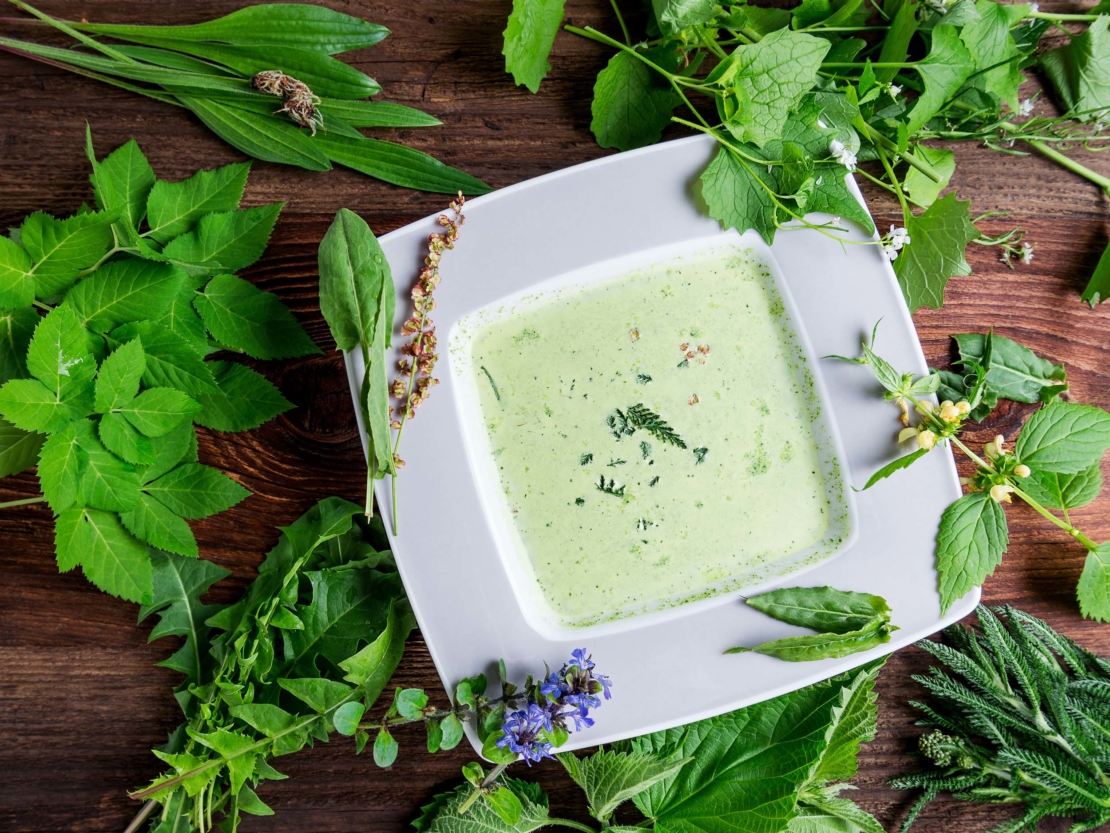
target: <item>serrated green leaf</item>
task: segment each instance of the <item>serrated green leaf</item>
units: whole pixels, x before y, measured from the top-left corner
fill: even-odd
[[[856,775],[858,767],[858,755],[861,743],[872,740],[877,730],[877,697],[874,687],[884,661],[877,661],[840,677],[843,682],[838,700],[833,706],[829,728],[826,733],[827,745],[809,779],[810,785],[822,785],[829,782],[849,780]]]
[[[934,27],[932,31],[930,51],[926,58],[912,65],[921,75],[925,87],[907,118],[907,129],[910,134],[916,133],[927,123],[960,88],[974,69],[975,64],[969,51],[960,38],[960,31],[954,26],[945,24]]]
[[[203,355],[210,350],[210,342],[206,328],[193,306],[193,302],[196,297],[196,291],[192,285],[186,285],[171,301],[165,313],[153,323],[170,331],[188,343],[196,353]]]
[[[118,408],[118,412],[132,425],[147,437],[156,438],[168,433],[190,417],[200,411],[202,407],[197,401],[176,389],[160,387],[145,390],[128,403]]]
[[[231,792],[236,795],[254,771],[254,763],[257,756],[251,749],[256,742],[248,736],[222,729],[207,733],[198,732],[189,727],[188,732],[189,736],[201,744],[217,752],[224,760],[229,771]]]
[[[942,190],[948,186],[951,177],[955,171],[955,157],[953,151],[933,148],[918,144],[914,151],[917,156],[924,159],[940,177],[940,182],[935,181],[911,166],[906,175],[903,183],[910,201],[922,208],[928,208],[938,199]]]
[[[56,395],[35,379],[16,379],[8,381],[0,390],[0,415],[19,429],[30,432],[50,433],[58,430],[72,420],[73,416],[67,407],[59,401]]]
[[[233,211],[209,213],[199,219],[194,229],[170,241],[163,250],[163,255],[171,259],[217,267],[233,272],[250,266],[261,257],[284,203],[276,203],[257,207]]]
[[[1074,474],[1059,474],[1051,472],[1033,472],[1031,476],[1019,481],[1019,487],[1046,508],[1064,510],[1069,510],[1090,504],[1101,492],[1103,484],[1100,465],[1096,463],[1088,469]]]
[[[103,265],[69,292],[63,307],[72,309],[81,325],[101,334],[126,323],[160,318],[166,312],[173,298],[177,296],[186,282],[185,273],[171,264],[128,258]]]
[[[996,95],[1016,112],[1019,108],[1018,88],[1023,79],[1020,66],[1022,54],[1009,30],[1024,17],[1028,7],[1021,4],[1002,5],[991,0],[979,0],[975,5],[978,15],[977,19],[964,25],[960,31],[960,36],[978,70],[984,72],[980,77],[987,91]]]
[[[35,282],[31,273],[32,265],[31,259],[21,246],[8,238],[0,236],[0,308],[11,310],[30,307],[35,297]]]
[[[775,206],[771,196],[775,192],[777,185],[772,174],[763,167],[749,162],[722,145],[701,176],[702,192],[710,214],[725,229],[734,228],[741,232],[753,228],[770,245],[773,241],[776,229],[775,220]]]
[[[259,289],[249,282],[230,274],[223,274],[213,278],[196,298],[194,303],[208,329],[217,340],[234,349],[240,350],[255,358],[270,359],[295,357],[321,352],[291,313],[274,294]]]
[[[25,431],[0,418],[0,478],[21,472],[35,465],[46,438],[41,434]]]
[[[680,99],[669,83],[642,61],[626,52],[620,50],[609,61],[606,67],[598,74],[593,93],[591,130],[601,147],[628,150],[658,142]],[[648,60],[664,65],[677,56],[673,49],[661,47],[644,53]]]
[[[884,828],[873,817],[850,800],[845,798],[822,796],[800,802],[798,816],[790,822],[784,833],[885,833]]]
[[[94,407],[97,413],[105,414],[131,401],[137,395],[142,377],[146,371],[146,362],[140,338],[135,339],[118,347],[108,356],[101,365],[96,379]]]
[[[34,263],[32,271],[35,284],[35,296],[41,299],[52,298],[70,287],[83,269],[93,266],[112,247],[113,237],[111,226],[117,217],[111,213],[96,213],[82,214],[60,221],[42,212],[36,212],[25,219],[20,228],[21,244]]]
[[[739,646],[726,650],[726,654],[754,652],[789,662],[802,662],[842,657],[869,650],[889,641],[892,628],[875,619],[865,627],[845,633],[825,633],[782,638],[753,647]]]
[[[943,513],[937,537],[937,566],[942,612],[946,612],[951,605],[975,587],[980,586],[1000,563],[1008,545],[1008,529],[1002,507],[985,492],[976,492],[964,496],[948,507]]]
[[[969,209],[970,203],[957,200],[955,194],[950,194],[933,203],[922,215],[909,217],[906,227],[911,239],[894,263],[895,272],[911,313],[924,305],[939,308],[943,303],[945,286],[950,277],[972,273],[965,256],[966,246],[979,235],[971,220]]]
[[[152,465],[155,461],[154,449],[149,439],[142,434],[119,413],[102,415],[99,422],[98,433],[103,444],[108,450],[128,463],[135,465]]]
[[[40,454],[38,465],[38,474],[42,491],[54,513],[59,515],[73,504],[76,498],[81,477],[87,462],[87,458],[78,441],[78,429],[76,423],[71,423],[61,430],[47,437]]]
[[[76,423],[76,441],[82,450],[84,465],[78,487],[77,499],[81,504],[110,512],[120,512],[133,508],[139,501],[140,480],[134,467],[117,457],[105,448],[97,436],[91,420],[83,420]]]
[[[233,432],[252,429],[293,408],[293,404],[286,399],[275,386],[260,374],[242,365],[226,362],[215,361],[210,363],[218,393],[206,393],[196,397],[204,409],[193,418],[199,424],[218,431]]]
[[[22,378],[27,376],[26,355],[31,338],[40,319],[38,313],[33,309],[20,309],[18,310],[0,310],[0,385],[14,378]]]
[[[155,455],[155,461],[153,465],[141,469],[141,478],[143,483],[148,483],[162,476],[182,462],[197,462],[198,452],[196,433],[192,425],[183,423],[175,429],[162,437],[151,440]]]
[[[666,33],[673,34],[690,27],[703,25],[709,22],[720,13],[719,5],[713,0],[652,0],[651,5],[661,29]]]
[[[206,393],[215,392],[216,388],[212,369],[194,349],[190,343],[174,332],[150,322],[139,322],[116,329],[111,335],[112,341],[125,343],[137,337],[141,338],[146,359],[147,368],[142,383],[149,387],[166,387],[175,388],[196,398]]]
[[[747,599],[747,605],[788,624],[820,631],[845,634],[865,627],[878,617],[889,616],[890,608],[882,597],[867,593],[839,590],[828,586],[818,587],[787,587],[761,594]]]
[[[149,603],[152,597],[152,568],[146,545],[133,538],[121,524],[114,513],[87,508],[67,510],[66,522],[59,527],[59,569],[66,570],[80,564],[87,578],[100,589],[109,594],[134,602]]]
[[[162,550],[195,559],[199,554],[197,543],[190,527],[185,521],[148,494],[143,493],[135,507],[120,514],[120,520],[124,525],[136,538]]]
[[[1096,550],[1088,552],[1084,568],[1077,587],[1078,599],[1083,616],[1103,622],[1110,622],[1110,545],[1104,543]]]
[[[356,139],[346,136],[319,134],[314,141],[321,147],[331,161],[394,185],[437,193],[454,194],[460,191],[467,195],[479,195],[491,192],[490,186],[475,177],[441,162],[428,154],[406,146],[382,140],[369,138]]]
[[[1056,365],[1038,356],[1030,349],[1010,339],[994,334],[992,340],[992,347],[987,379],[990,389],[999,397],[1025,403],[1049,402],[1068,388],[1066,371],[1063,365]],[[982,363],[986,336],[980,334],[968,333],[952,335],[960,349],[961,359],[968,363]]]
[[[102,210],[114,212],[122,219],[126,219],[132,229],[137,229],[146,214],[147,197],[155,182],[155,175],[148,162],[135,140],[131,139],[99,163],[92,156],[93,172],[90,178],[92,182],[97,205]],[[87,131],[89,145],[91,151],[91,133]]]
[[[63,306],[52,311],[38,323],[30,342],[27,354],[27,370],[62,400],[76,395],[86,387],[90,396],[89,407],[91,408],[92,380],[96,372],[96,363],[90,352],[88,336],[80,322],[70,309]]]
[[[192,230],[200,218],[209,213],[236,210],[242,197],[251,166],[250,161],[202,171],[180,182],[157,181],[149,193],[147,221],[150,227],[149,236],[156,241],[163,244],[180,235]]]
[[[250,492],[219,470],[197,463],[183,463],[158,479],[144,485],[143,489],[177,515],[191,519],[204,518],[232,507],[248,496]]]
[[[541,792],[525,791],[523,782],[504,776],[500,781],[504,789],[512,790],[521,803],[521,814],[514,826],[508,825],[487,801],[478,800],[464,813],[460,813],[459,808],[469,797],[473,787],[467,783],[461,784],[452,792],[436,796],[432,804],[422,808],[422,815],[413,826],[421,833],[529,833],[547,825],[548,811],[547,797]]]
[[[1015,453],[1020,461],[1031,467],[1034,471],[1073,474],[1084,471],[1099,462],[1110,444],[1110,414],[1097,407],[1067,403],[1057,400],[1036,412],[1025,424],[1015,446]]]
[[[677,773],[690,759],[672,759],[632,752],[627,753],[602,750],[580,759],[571,753],[566,753],[556,756],[571,777],[585,792],[590,814],[596,819],[603,822],[608,821],[618,806],[657,783]]]
[[[565,0],[513,0],[513,7],[503,34],[503,54],[505,58],[505,72],[512,74],[515,84],[525,86],[533,93],[537,93],[541,82],[551,68],[548,58],[556,35],[563,20]]]
[[[1041,54],[1040,63],[1065,109],[1083,122],[1093,119],[1106,120],[1105,112],[1110,106],[1110,17],[1100,14],[1082,34],[1074,36],[1065,45]]]

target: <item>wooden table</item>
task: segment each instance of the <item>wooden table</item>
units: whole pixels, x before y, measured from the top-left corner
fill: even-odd
[[[171,689],[178,675],[153,666],[172,651],[169,639],[147,646],[148,624],[136,625],[136,607],[99,593],[78,574],[59,575],[54,564],[50,511],[41,505],[2,512],[0,528],[0,829],[8,831],[121,831],[138,807],[124,794],[160,771],[150,751],[179,720]],[[360,213],[380,235],[445,206],[446,198],[393,188],[340,168],[322,175],[256,162],[248,187],[246,204],[287,201],[266,256],[244,276],[281,296],[327,353],[316,358],[257,364],[298,407],[252,433],[222,436],[201,431],[201,459],[227,471],[255,494],[229,512],[193,524],[203,556],[233,570],[216,594],[222,601],[236,597],[255,574],[255,566],[285,525],[328,494],[362,500],[365,473],[345,374],[316,302],[316,247],[336,210],[344,205]],[[444,120],[438,129],[398,131],[396,138],[473,173],[498,187],[603,155],[588,130],[593,77],[607,58],[602,48],[564,33],[557,38],[551,75],[534,97],[502,73],[501,38],[509,1],[334,0],[331,6],[385,24],[393,33],[382,45],[345,57],[382,82],[384,99],[419,106]],[[952,357],[948,334],[994,328],[1067,365],[1075,400],[1110,406],[1110,306],[1091,311],[1078,297],[1106,242],[1106,204],[1098,190],[1043,160],[961,146],[955,189],[978,212],[1011,211],[1011,217],[981,224],[991,234],[1021,224],[1037,247],[1034,263],[1011,271],[998,261],[997,249],[970,248],[974,276],[952,280],[944,310],[923,310],[914,317],[930,364],[946,365]],[[3,150],[0,156],[0,222],[10,226],[35,209],[68,215],[91,196],[83,148],[86,119],[103,153],[135,136],[161,178],[174,179],[240,158],[184,111],[5,54],[0,59]],[[281,760],[289,781],[267,783],[260,792],[277,815],[244,823],[245,831],[401,831],[434,794],[459,782],[459,767],[474,757],[468,747],[430,757],[416,729],[401,733],[402,755],[391,771],[380,771],[344,739]],[[1045,619],[1091,649],[1110,656],[1110,626],[1081,620],[1073,593],[1084,559],[1080,546],[1021,506],[1010,507],[1011,545],[1004,564],[984,588],[987,603],[1012,603]],[[885,787],[885,779],[917,766],[908,755],[919,733],[906,702],[921,693],[908,676],[926,668],[924,653],[912,648],[894,654],[881,675],[879,737],[864,749],[854,797],[892,831],[901,822],[912,796]],[[44,0],[42,8],[60,17],[115,22],[192,23],[225,14],[242,5],[236,0],[161,0],[154,2]],[[917,822],[921,831],[982,832],[1008,816],[1001,810],[949,801],[934,803]],[[556,764],[544,764],[527,773],[548,788],[560,815],[584,820],[578,793]],[[439,691],[439,683],[421,638],[413,636],[395,681]],[[1033,407],[1010,405],[970,435],[974,445],[1016,431]],[[1110,539],[1109,495],[1073,515],[1088,536]],[[604,0],[570,0],[570,21],[615,29]],[[0,501],[38,495],[37,479],[30,473],[0,481]],[[901,220],[893,200],[863,183],[879,227]],[[1110,175],[1110,159],[1090,156],[1088,164]]]

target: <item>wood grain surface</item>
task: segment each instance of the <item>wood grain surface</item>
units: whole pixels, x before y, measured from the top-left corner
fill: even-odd
[[[150,751],[178,721],[174,673],[154,666],[172,651],[169,639],[147,646],[148,624],[136,625],[136,606],[102,595],[77,574],[59,575],[53,560],[50,511],[42,505],[3,511],[0,525],[0,831],[121,831],[138,807],[125,794],[160,771]],[[243,276],[284,299],[326,353],[309,359],[256,364],[297,407],[255,431],[230,436],[201,431],[201,460],[226,470],[255,494],[229,512],[193,524],[203,555],[233,572],[214,592],[222,601],[239,595],[282,526],[328,494],[362,500],[364,468],[345,374],[317,305],[316,247],[336,210],[344,205],[360,213],[380,235],[445,206],[445,198],[393,188],[343,169],[318,174],[256,162],[245,203],[287,202],[265,257]],[[589,133],[592,80],[607,59],[604,49],[562,32],[555,43],[551,74],[535,97],[504,76],[500,47],[510,0],[330,0],[331,7],[387,25],[393,35],[372,49],[343,56],[383,84],[382,98],[420,107],[443,119],[443,127],[379,133],[427,151],[500,187],[604,155]],[[1054,361],[1067,363],[1074,400],[1110,406],[1110,306],[1090,311],[1078,296],[1107,241],[1105,196],[1096,188],[1045,161],[961,145],[954,190],[978,212],[1010,211],[981,225],[992,234],[1020,224],[1037,247],[1033,264],[1008,270],[993,249],[970,248],[974,275],[952,280],[943,310],[921,310],[915,319],[929,363],[945,367],[952,358],[949,334],[993,327]],[[0,54],[0,223],[11,226],[36,208],[67,215],[90,196],[83,142],[87,120],[103,153],[134,136],[161,178],[174,179],[240,158],[186,112],[12,56]],[[266,783],[260,793],[277,815],[245,822],[244,831],[402,831],[433,794],[458,782],[460,766],[473,758],[468,748],[427,756],[416,729],[401,733],[402,755],[391,771],[380,771],[344,739],[281,760],[288,781]],[[983,589],[987,603],[1011,603],[1044,618],[1090,649],[1110,656],[1110,626],[1081,620],[1073,594],[1084,552],[1064,534],[1021,506],[1010,507],[1011,546],[1004,563]],[[912,796],[886,787],[885,780],[917,765],[908,755],[919,732],[906,701],[921,694],[909,676],[926,668],[924,653],[912,648],[894,654],[881,675],[879,736],[863,750],[854,797],[892,832],[904,817]],[[106,22],[193,23],[233,11],[239,0],[43,0],[41,8],[57,16]],[[984,831],[1008,816],[1007,810],[940,800],[921,816],[917,830],[953,833]],[[545,764],[528,772],[548,789],[559,815],[585,820],[579,794],[557,765]],[[414,634],[395,682],[439,691],[439,683],[422,640]],[[974,445],[1016,431],[1033,406],[1008,405],[970,435]],[[616,31],[605,0],[569,0],[568,20]],[[1110,539],[1110,494],[1072,516],[1096,540]],[[901,220],[890,196],[862,184],[880,228]],[[38,495],[37,479],[30,473],[0,481],[0,501]],[[1110,175],[1110,159],[1088,155],[1084,163]],[[8,21],[0,25],[4,34],[35,34]],[[889,558],[899,558],[899,541],[890,541]]]

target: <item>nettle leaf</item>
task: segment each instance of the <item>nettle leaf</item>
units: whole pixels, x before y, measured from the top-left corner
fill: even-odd
[[[776,229],[775,220],[775,206],[771,195],[777,192],[777,184],[772,174],[763,166],[752,163],[722,145],[701,176],[702,191],[710,216],[719,221],[723,228],[736,228],[740,233],[753,228],[769,245],[773,242]]]
[[[81,325],[100,333],[107,332],[125,323],[159,318],[166,312],[172,300],[186,283],[186,273],[171,264],[129,258],[108,263],[83,280],[68,293],[64,305],[74,311]]]
[[[949,194],[933,203],[923,214],[907,219],[907,230],[911,238],[894,264],[894,269],[911,313],[924,305],[938,308],[943,305],[945,285],[951,276],[971,274],[965,255],[966,246],[979,235],[971,220],[969,208],[971,202],[959,201],[954,194]]]
[[[146,371],[146,361],[140,338],[135,338],[133,341],[123,344],[109,355],[101,365],[96,379],[94,407],[97,413],[105,414],[131,401],[137,395],[142,377]]]
[[[606,67],[598,74],[593,93],[591,129],[601,147],[628,150],[658,142],[680,100],[670,83],[642,61],[626,52],[620,50],[609,61]],[[644,51],[646,59],[673,71],[677,67],[678,53],[668,46]]]
[[[1062,474],[1040,471],[1033,472],[1031,476],[1019,482],[1020,488],[1044,506],[1051,509],[1068,510],[1084,506],[1092,502],[1101,492],[1103,483],[1100,464],[1096,463],[1086,470],[1072,474]]]
[[[1038,356],[1030,349],[1008,338],[994,334],[987,378],[988,385],[999,397],[1025,403],[1050,402],[1068,388],[1066,369],[1062,364],[1056,365]],[[958,344],[962,361],[970,363],[982,363],[986,337],[981,334],[968,333],[951,336]]]
[[[877,697],[874,687],[883,664],[883,660],[865,666],[862,670],[849,672],[838,679],[846,682],[841,686],[839,699],[833,706],[830,726],[826,736],[828,744],[809,780],[810,784],[822,785],[829,782],[849,780],[857,774],[860,743],[871,741],[877,730]]]
[[[0,310],[0,385],[14,378],[22,378],[28,375],[26,363],[26,354],[31,338],[40,318],[34,309]]]
[[[865,627],[877,617],[889,615],[890,609],[883,598],[872,594],[838,590],[829,586],[817,587],[790,587],[764,593],[747,599],[747,605],[788,624],[831,633],[847,633]]]
[[[980,586],[1000,563],[1008,545],[1008,528],[1002,507],[985,492],[975,492],[962,497],[946,509],[942,516],[937,538],[937,565],[942,612],[975,587]]]
[[[992,0],[980,0],[974,5],[978,13],[977,19],[966,24],[960,29],[960,38],[968,50],[975,66],[984,73],[980,77],[987,91],[996,95],[1016,112],[1019,106],[1018,88],[1023,78],[1020,65],[1023,56],[1010,32],[1011,28],[1026,16],[1030,7],[1024,4],[1002,5]]]
[[[1033,414],[1024,426],[1015,446],[1015,454],[1021,461],[1036,471],[1069,474],[1079,473],[1097,464],[1110,446],[1110,414],[1097,407],[1067,403],[1057,400]]]
[[[217,340],[230,347],[262,359],[288,358],[321,352],[290,312],[274,294],[259,289],[249,282],[230,274],[223,274],[213,278],[196,298],[194,303],[208,329]]]
[[[129,601],[150,603],[153,589],[151,561],[146,546],[130,535],[114,513],[85,507],[68,509],[59,516],[57,523],[58,568],[63,572],[80,565],[89,581],[105,592]]]
[[[197,463],[183,463],[158,479],[146,484],[143,489],[173,512],[185,518],[197,519],[207,517],[232,507],[248,496],[250,492],[219,470]]]
[[[600,821],[607,821],[619,805],[659,782],[677,773],[690,759],[673,759],[638,753],[612,752],[603,749],[581,759],[568,752],[557,756],[571,777],[585,792],[591,816]]]
[[[199,554],[197,543],[189,525],[160,502],[146,493],[142,493],[138,503],[130,510],[120,514],[120,520],[124,525],[136,538],[162,550],[195,559]]]
[[[155,174],[134,138],[121,146],[101,162],[97,162],[92,152],[91,131],[87,128],[86,134],[90,161],[93,167],[92,181],[96,202],[99,208],[116,213],[122,220],[126,220],[132,229],[137,229],[146,214],[147,197],[155,183]]]
[[[1100,14],[1082,34],[1075,36],[1065,45],[1040,55],[1040,64],[1066,110],[1082,121],[1094,119],[1106,120],[1104,113],[1110,106],[1110,17]]]
[[[868,813],[846,798],[822,796],[802,800],[799,804],[799,815],[792,820],[786,829],[786,833],[885,833],[884,828]]]
[[[248,209],[207,214],[200,218],[193,230],[170,241],[162,251],[165,257],[190,263],[208,265],[234,272],[252,265],[262,255],[284,203],[275,203]]]
[[[21,472],[35,465],[46,437],[37,433],[25,431],[0,418],[0,478]]]
[[[515,84],[525,86],[533,93],[537,93],[541,82],[551,68],[548,58],[556,35],[563,18],[565,0],[513,0],[513,8],[503,34],[504,41],[505,71],[512,74]]]
[[[232,164],[212,170],[201,171],[180,182],[157,181],[151,190],[147,202],[147,221],[150,228],[149,237],[162,244],[193,229],[200,218],[210,213],[231,211],[237,208],[242,197],[251,166],[250,162]]]
[[[930,51],[926,58],[912,65],[920,74],[924,83],[924,89],[907,118],[907,130],[912,135],[921,129],[961,87],[976,66],[969,51],[960,38],[960,32],[955,26],[944,24],[932,28]]]
[[[218,393],[206,393],[195,397],[204,409],[193,418],[200,425],[219,431],[234,432],[252,429],[293,408],[293,404],[286,399],[275,386],[259,373],[242,365],[228,362],[216,361],[208,363],[213,373]]]
[[[832,658],[839,658],[868,650],[889,642],[892,628],[879,619],[875,619],[865,627],[845,633],[831,633],[786,637],[752,647],[738,646],[725,650],[726,655],[753,652],[790,662],[804,662]]]
[[[35,297],[35,283],[31,272],[32,262],[29,256],[20,245],[6,237],[0,236],[0,308],[11,310],[30,307]]]
[[[727,129],[740,141],[752,143],[760,147],[780,136],[789,114],[798,107],[802,99],[814,86],[821,63],[830,47],[829,41],[810,35],[783,29],[772,33],[756,43],[737,47],[718,79],[719,84],[736,87],[739,100],[721,99],[726,108],[722,114]],[[729,101],[734,109],[730,112]]]
[[[155,438],[165,435],[203,408],[193,399],[180,391],[170,388],[152,388],[144,391],[127,404],[119,407],[118,411],[132,425],[147,437]]]
[[[112,413],[101,416],[98,427],[99,437],[106,448],[126,462],[136,465],[152,465],[155,460],[154,449],[149,439],[142,434],[119,413]]]
[[[548,824],[548,800],[546,794],[533,785],[504,776],[500,781],[503,790],[511,790],[521,804],[520,816],[513,825],[508,824],[486,799],[477,801],[464,813],[460,813],[460,807],[468,798],[473,788],[469,783],[460,784],[454,791],[436,796],[431,804],[423,808],[421,817],[413,824],[420,833],[530,833]]]
[[[69,288],[76,280],[81,271],[96,264],[113,244],[112,224],[117,218],[114,213],[95,213],[82,214],[60,221],[40,211],[28,216],[20,226],[21,245],[34,262],[33,273],[36,297],[43,299],[54,297]]]
[[[1086,617],[1103,622],[1110,622],[1110,545],[1104,544],[1089,552],[1077,588],[1078,597],[1082,614]]]

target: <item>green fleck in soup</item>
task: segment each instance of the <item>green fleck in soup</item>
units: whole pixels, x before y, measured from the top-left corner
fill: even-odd
[[[471,343],[473,376],[504,499],[531,571],[555,617],[564,626],[587,625],[722,593],[774,571],[774,564],[807,549],[819,557],[837,548],[848,525],[845,500],[818,417],[820,405],[768,267],[745,250],[727,248],[660,264],[606,282],[556,291],[482,316]]]

